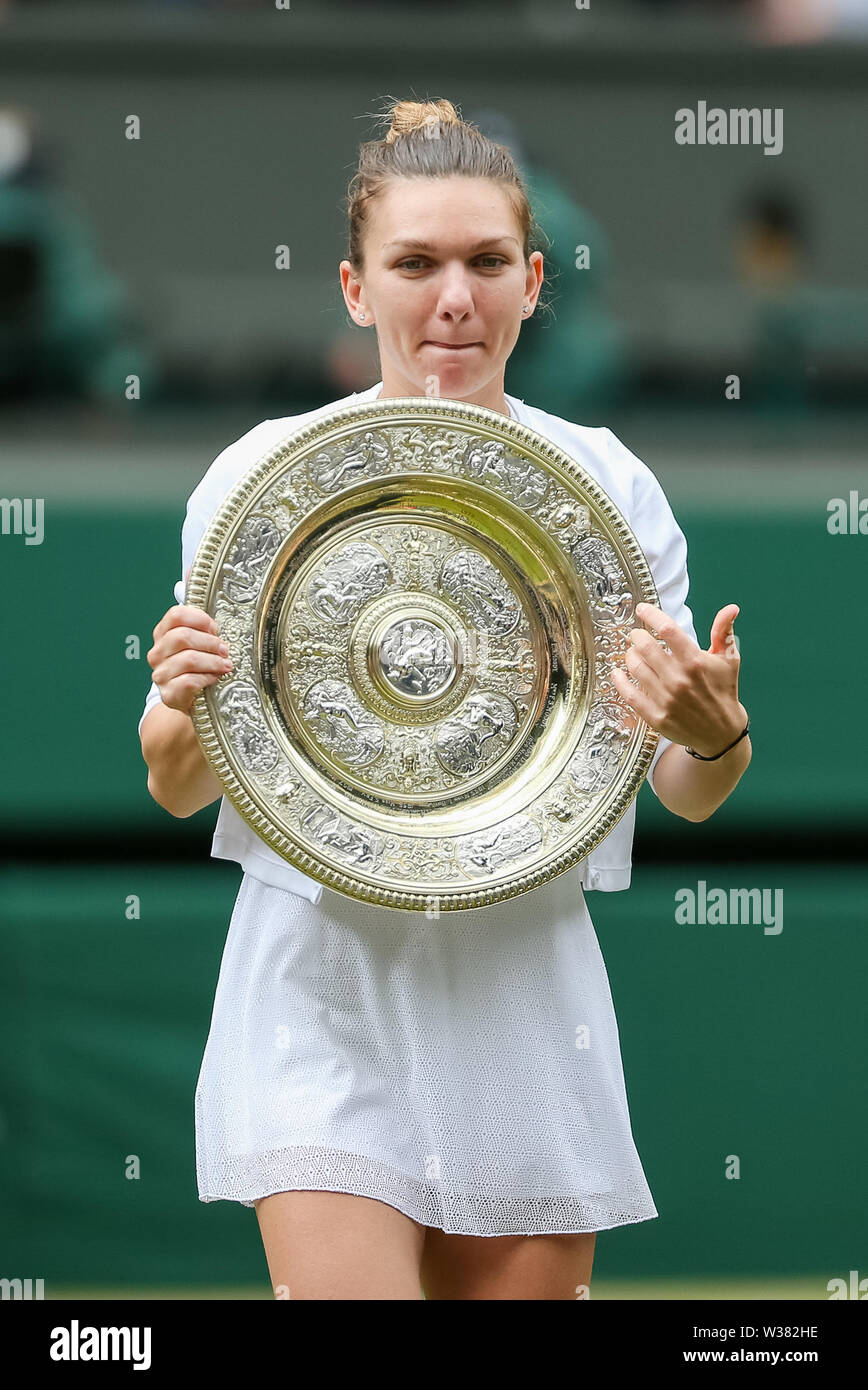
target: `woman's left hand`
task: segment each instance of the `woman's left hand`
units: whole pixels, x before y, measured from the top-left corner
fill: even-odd
[[[612,667],[613,683],[628,705],[651,727],[675,743],[691,747],[701,755],[712,758],[742,733],[748,714],[738,697],[740,658],[733,627],[740,606],[732,603],[719,610],[712,624],[710,650],[704,651],[692,641],[671,617],[646,602],[636,606],[636,617],[668,644],[667,652],[644,626],[631,630],[625,662],[628,671],[641,683],[638,689],[618,665]]]

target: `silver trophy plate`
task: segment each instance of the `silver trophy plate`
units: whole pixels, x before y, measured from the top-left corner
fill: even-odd
[[[611,682],[612,663],[623,664],[638,602],[660,605],[648,564],[619,510],[578,462],[537,432],[490,409],[439,397],[379,399],[329,412],[287,437],[253,465],[223,501],[201,542],[189,576],[186,599],[215,618],[235,668],[196,697],[191,716],[203,748],[230,801],[266,844],[297,869],[338,892],[386,907],[438,912],[484,906],[535,888],[585,858],[627,810],[647,771],[660,737],[632,711]]]

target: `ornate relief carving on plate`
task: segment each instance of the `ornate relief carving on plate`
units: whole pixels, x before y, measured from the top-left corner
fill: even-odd
[[[536,885],[586,856],[633,797],[656,742],[612,685],[611,664],[624,662],[637,600],[658,601],[650,571],[629,527],[590,475],[543,437],[493,411],[453,402],[404,397],[326,412],[253,466],[219,509],[195,559],[186,599],[213,612],[236,667],[197,700],[192,716],[207,755],[239,811],[277,853],[321,881],[370,902],[423,909],[434,894],[442,908],[479,906]]]
[[[309,575],[303,569],[275,600],[269,620],[281,658],[275,680],[277,705],[310,748],[311,756],[335,777],[352,770],[355,785],[382,794],[398,792],[431,798],[488,771],[499,758],[514,755],[532,703],[527,697],[540,689],[546,673],[535,661],[534,624],[536,620],[507,571],[439,525],[408,524],[385,517],[368,526],[365,540],[341,539],[318,550]],[[406,584],[426,577],[429,589],[409,589]],[[337,640],[337,629],[349,629],[345,639]]]

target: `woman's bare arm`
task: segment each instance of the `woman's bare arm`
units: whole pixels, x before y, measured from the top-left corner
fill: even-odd
[[[155,801],[175,817],[186,818],[218,799],[222,793],[222,787],[208,763],[198,739],[190,715],[158,703],[148,711],[141,728],[142,755],[148,767],[147,789]]]
[[[695,823],[708,819],[729,796],[749,766],[752,751],[749,734],[719,759],[707,762],[700,761],[687,754],[684,747],[674,744],[661,755],[653,774],[654,790],[662,804],[672,813]],[[746,710],[734,735],[740,733],[747,721]]]

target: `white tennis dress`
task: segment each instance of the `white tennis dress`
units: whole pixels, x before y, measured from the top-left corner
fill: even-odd
[[[619,890],[629,886],[635,802],[587,860],[535,890],[490,906],[432,916],[360,903],[297,872],[261,841],[223,797],[211,854],[239,861],[244,871],[227,936],[195,1098],[198,1197],[244,1203],[281,1190],[316,1189],[359,1194],[388,1203],[424,1225],[480,1236],[597,1231],[658,1216],[633,1139],[615,1013],[606,969],[585,899],[585,889]],[[506,396],[510,413],[573,454],[614,500],[644,549],[665,611],[696,641],[687,595],[686,543],[655,476],[608,430],[578,426]],[[280,438],[314,419],[318,412],[263,423],[219,455],[189,500],[182,542],[183,576],[212,514],[231,485]],[[379,396],[381,383],[322,410]],[[142,719],[161,695],[152,685]],[[661,755],[670,742],[661,738],[650,773]],[[174,587],[177,601],[184,599],[184,578]]]

